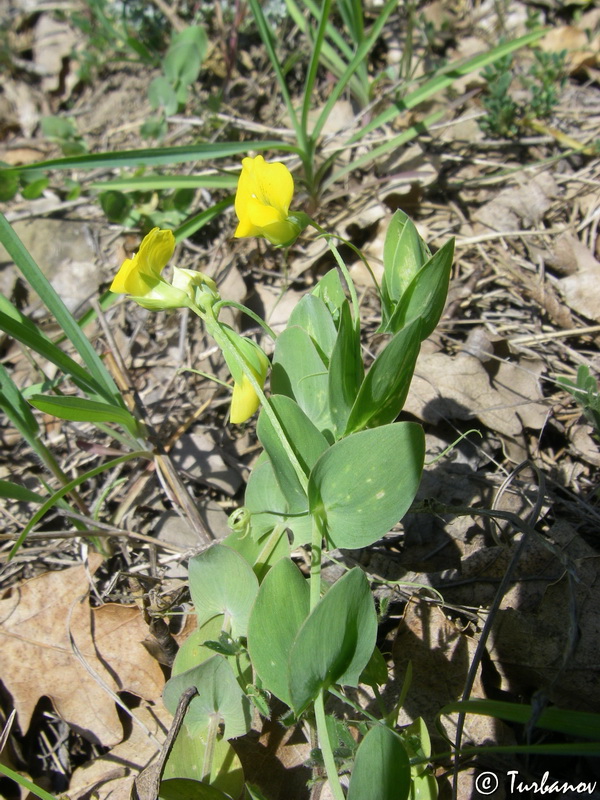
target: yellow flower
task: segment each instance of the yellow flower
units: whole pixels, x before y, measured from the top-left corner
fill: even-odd
[[[132,259],[126,259],[120,268],[111,285],[110,290],[115,293],[129,294],[142,297],[150,293],[158,284],[161,280],[161,273],[174,252],[175,240],[172,230],[161,230],[156,226],[145,237],[138,251]]]
[[[247,157],[242,160],[242,170],[239,178],[235,202],[235,209],[239,222],[235,234],[235,238],[252,237],[263,237],[276,245],[289,245],[295,240],[303,228],[295,217],[289,215],[289,207],[293,197],[294,189],[293,177],[286,166],[280,162],[267,163],[261,155],[254,158]]]
[[[244,422],[256,412],[260,404],[260,400],[248,377],[234,360],[224,351],[225,358],[234,379],[234,385],[230,413],[230,423],[239,424]],[[249,339],[241,336],[228,326],[223,325],[222,330],[233,345],[241,358],[249,368],[257,382],[263,388],[269,367],[269,361],[265,353],[256,343]]]
[[[160,274],[173,254],[175,246],[175,238],[171,230],[155,227],[144,238],[137,254],[132,258],[126,259],[121,266],[110,287],[112,292],[132,295],[132,299],[145,308],[156,310],[185,307],[196,301],[206,290],[212,300],[219,298],[217,288],[213,280],[202,273],[194,270],[174,268],[173,284],[168,283]]]

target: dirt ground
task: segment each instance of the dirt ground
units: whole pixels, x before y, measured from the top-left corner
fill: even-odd
[[[328,188],[315,212],[320,222],[361,248],[377,276],[381,274],[384,233],[395,209],[407,211],[432,249],[456,238],[456,257],[445,314],[433,335],[424,343],[403,417],[423,423],[427,438],[427,465],[416,507],[390,535],[366,550],[333,554],[348,565],[360,564],[373,581],[378,600],[391,602],[379,636],[391,673],[386,695],[396,697],[411,662],[413,679],[399,722],[422,716],[432,728],[440,708],[462,696],[470,665],[475,664],[473,696],[600,712],[598,637],[599,579],[598,439],[592,423],[558,379],[574,379],[582,365],[596,378],[600,365],[600,159],[599,10],[587,3],[502,4],[435,1],[417,8],[436,35],[414,40],[414,80],[434,58],[461,59],[525,32],[528,14],[535,11],[549,31],[540,43],[547,52],[565,51],[563,84],[547,120],[521,120],[515,136],[493,136],[482,126],[486,80],[471,74],[375,133],[379,142],[438,109],[442,119],[414,141]],[[140,607],[167,594],[185,612],[186,560],[206,544],[175,510],[156,476],[142,462],[84,484],[85,523],[104,544],[105,559],[60,509],[46,515],[11,562],[7,552],[33,512],[27,504],[3,500],[0,587],[0,723],[17,711],[1,762],[72,800],[128,797],[134,775],[153,757],[170,723],[160,697],[168,672]],[[227,425],[228,393],[188,368],[229,378],[211,341],[185,312],[152,314],[123,299],[85,330],[101,352],[118,350],[150,422],[200,511],[204,526],[217,539],[228,534],[227,515],[243,503],[244,485],[258,450],[253,423],[241,428]],[[60,145],[43,134],[39,121],[48,114],[70,117],[90,153],[148,147],[139,130],[151,114],[147,88],[159,72],[134,61],[98,59],[90,82],[78,79],[78,49],[87,46],[63,3],[0,2],[4,75],[0,89],[0,161],[13,167],[61,155]],[[117,169],[53,173],[43,195],[30,201],[17,194],[2,211],[75,315],[83,312],[109,285],[122,259],[137,249],[141,229],[109,222],[90,183],[119,175]],[[245,303],[281,330],[298,299],[333,265],[322,241],[302,237],[286,255],[257,240],[233,240],[234,212],[229,210],[177,247],[175,262],[214,275],[223,297]],[[268,137],[288,124],[257,34],[246,33],[217,111],[210,101],[223,87],[225,70],[218,20],[213,22],[214,48],[185,107],[170,120],[163,145]],[[247,779],[260,784],[269,798],[307,798],[309,743],[270,723],[238,746]],[[91,427],[40,416],[43,437],[71,478],[112,454],[110,440]],[[0,477],[39,491],[44,470],[6,417],[0,416]],[[0,253],[0,290],[52,336],[58,333],[39,300]],[[378,352],[378,308],[370,277],[348,248],[344,253],[361,296],[367,366]],[[40,381],[40,371],[19,344],[2,334],[1,361],[21,388]],[[463,743],[511,744],[522,740],[522,731],[484,716],[465,729]],[[371,67],[393,66],[407,46],[401,9],[386,27]],[[600,761],[581,757],[548,767],[567,777],[600,778]],[[356,109],[347,97],[337,105],[324,147],[356,123]],[[511,575],[482,655],[475,648],[506,571]],[[185,25],[187,5],[154,3],[166,26]],[[195,214],[227,194],[198,189],[189,210]],[[478,513],[480,508],[518,516],[530,533]],[[323,69],[314,107],[326,101],[333,78]],[[466,763],[458,795],[472,797],[471,765]],[[515,55],[515,75],[528,73],[531,50]],[[25,798],[13,782],[0,780],[0,796]],[[492,754],[478,766],[505,770],[507,762]],[[292,52],[302,37],[289,25],[284,45]],[[170,166],[169,173],[194,174],[198,164]],[[515,80],[515,102],[527,103],[526,90]],[[80,195],[70,198],[66,177],[81,184]],[[537,756],[525,768],[544,772],[544,758]],[[291,84],[301,78],[301,60],[289,72]],[[187,633],[175,619],[172,631],[179,642]],[[230,324],[248,327],[248,320],[231,313]],[[325,576],[336,578],[340,566],[331,562]],[[295,207],[307,200],[299,183]],[[440,766],[442,791],[450,785]],[[443,721],[451,737],[455,720]]]

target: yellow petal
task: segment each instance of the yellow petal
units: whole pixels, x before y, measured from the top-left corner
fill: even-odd
[[[282,162],[267,163],[261,155],[254,158],[244,158],[235,199],[235,208],[239,223],[235,233],[236,238],[265,235],[263,228],[274,223],[282,222],[287,218],[294,190],[293,178],[286,166]]]
[[[287,218],[287,215],[282,215],[280,211],[272,206],[262,203],[256,199],[252,198],[248,204],[248,217],[252,225],[259,229],[261,229],[270,224],[283,221]]]
[[[148,293],[153,287],[157,280],[140,272],[137,258],[132,259],[126,259],[121,266],[110,287],[110,290],[115,293],[138,295],[142,296]]]
[[[239,424],[244,422],[252,416],[258,409],[260,402],[256,393],[246,375],[244,375],[241,383],[235,383],[233,391],[230,414],[230,422],[234,424]]]
[[[157,227],[155,227],[145,236],[136,257],[139,263],[139,268],[141,272],[152,274],[158,277],[172,256],[175,248],[175,240],[173,232],[167,229],[162,230]]]

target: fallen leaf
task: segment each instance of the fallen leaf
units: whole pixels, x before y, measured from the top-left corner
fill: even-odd
[[[576,260],[577,271],[557,281],[557,285],[567,305],[575,312],[591,320],[600,321],[600,264],[586,247],[580,243],[580,246],[573,251],[573,255]]]
[[[547,413],[539,383],[539,377],[543,369],[542,361],[521,359],[517,363],[493,360],[495,372],[489,372],[479,359],[465,353],[453,356],[438,352],[422,354],[417,362],[416,370],[404,410],[434,425],[444,419],[477,420],[519,447],[522,440],[524,427],[536,430],[543,428]]]
[[[467,635],[436,606],[424,601],[411,600],[407,606],[392,647],[395,684],[402,687],[409,661],[412,666],[412,679],[407,697],[400,714],[399,724],[407,724],[422,716],[431,734],[435,735],[435,723],[440,710],[446,704],[461,699],[466,679],[477,645],[476,637]],[[462,744],[480,745],[488,742],[509,744],[512,738],[508,729],[497,719],[473,716],[466,722]],[[453,740],[456,724],[456,715],[440,718],[447,735]],[[473,684],[472,697],[486,697],[481,680],[481,664]]]
[[[94,643],[99,656],[109,667],[114,676],[118,691],[126,691],[149,700],[156,700],[161,697],[165,681],[163,672],[158,662],[150,656],[142,642],[149,637],[149,630],[137,605],[129,606],[114,604],[106,604],[100,607],[92,609],[92,630]]]
[[[538,539],[528,542],[524,563],[518,565],[519,573],[535,576],[537,580],[517,581],[505,596],[490,637],[488,649],[501,679],[501,688],[519,696],[533,690],[543,689],[552,702],[563,707],[596,712],[600,711],[597,689],[600,673],[597,655],[599,624],[600,584],[596,567],[597,554],[567,522],[558,522],[549,530],[548,537],[552,550]],[[568,579],[569,571],[573,579]]]
[[[567,55],[567,70],[569,74],[574,74],[587,67],[592,67],[600,65],[600,37],[597,36],[594,40],[590,41],[588,34],[582,27],[569,25],[556,27],[549,31],[540,42],[540,46],[543,51],[556,53],[566,51]]]
[[[10,588],[0,599],[0,632],[3,660],[2,680],[13,701],[21,731],[26,732],[36,705],[41,697],[48,696],[62,719],[90,740],[109,746],[120,742],[123,732],[115,704],[101,684],[101,681],[113,691],[125,690],[155,699],[160,695],[164,682],[161,669],[140,644],[148,634],[138,611],[131,608],[112,606],[91,610],[88,601],[89,582],[87,569],[82,565],[64,570],[45,573],[19,586]],[[92,554],[89,559],[89,574],[95,572],[102,562],[102,556]],[[70,638],[71,636],[93,676],[76,656]]]
[[[77,42],[77,37],[74,31],[67,22],[60,21],[50,14],[41,13],[35,28],[33,50],[34,60],[42,75],[42,89],[46,92],[56,91],[61,88],[61,81],[65,79],[63,73],[65,64]],[[71,77],[71,83],[75,79]]]
[[[538,225],[552,205],[552,201],[559,193],[558,186],[550,173],[544,171],[530,179],[524,180],[520,186],[511,187],[502,191],[491,200],[480,208],[472,217],[479,225],[474,226],[475,233],[491,229],[500,232],[516,231],[524,226],[529,227]]]
[[[159,751],[157,745],[138,724],[133,723],[128,737],[101,757],[79,767],[73,773],[69,787],[69,800],[78,800],[89,797],[93,791],[95,800],[129,800],[134,779]],[[152,707],[142,706],[133,710],[133,715],[162,743],[171,723],[172,717],[160,701]]]

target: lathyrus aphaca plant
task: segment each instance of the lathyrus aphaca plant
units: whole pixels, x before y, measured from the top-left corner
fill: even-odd
[[[383,278],[379,293],[385,345],[365,373],[361,351],[361,323],[356,292],[333,238],[303,213],[292,213],[293,178],[282,163],[268,163],[261,157],[244,159],[235,206],[239,222],[235,236],[263,236],[275,245],[290,245],[309,224],[327,238],[341,270],[331,269],[296,306],[284,330],[275,337],[271,363],[260,346],[223,325],[217,317],[222,302],[212,281],[196,271],[176,271],[171,285],[160,276],[174,248],[168,231],[153,230],[144,241],[137,256],[123,265],[111,289],[130,293],[138,303],[152,308],[186,306],[199,315],[222,350],[234,380],[230,422],[243,423],[260,407],[256,433],[264,449],[249,476],[244,505],[231,516],[231,535],[189,560],[189,584],[198,626],[180,649],[164,694],[165,704],[174,714],[183,691],[197,687],[163,774],[161,796],[170,797],[185,782],[187,797],[242,797],[245,788],[241,766],[229,741],[249,732],[253,708],[268,717],[273,697],[289,709],[285,722],[306,720],[316,728],[316,760],[324,767],[335,800],[398,800],[436,797],[436,783],[425,763],[430,755],[428,733],[420,720],[402,731],[395,726],[399,708],[385,709],[378,687],[388,682],[386,662],[376,646],[377,613],[369,582],[361,568],[351,569],[330,587],[320,580],[323,550],[366,547],[383,537],[408,511],[419,487],[425,453],[424,432],[417,422],[396,421],[405,402],[422,340],[432,332],[444,308],[453,254],[452,240],[432,255],[406,214],[395,212],[385,238]],[[381,710],[381,719],[359,711],[343,689],[369,684]],[[347,703],[348,715],[343,720],[327,713],[326,700],[333,693]],[[307,578],[290,554],[301,546],[310,548],[310,573]],[[246,786],[247,797],[264,797],[256,787]],[[351,772],[347,791],[338,772]],[[270,394],[263,391],[270,364]]]

